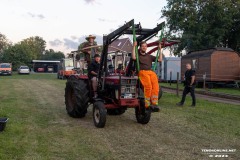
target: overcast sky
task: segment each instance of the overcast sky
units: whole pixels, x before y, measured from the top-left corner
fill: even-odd
[[[142,26],[145,28],[151,28],[155,27],[157,23],[160,23],[164,20],[160,19],[161,13],[161,9],[167,4],[166,0],[0,0],[0,32],[5,35],[11,42],[16,43],[26,38],[33,36],[41,36],[47,43],[47,49],[52,48],[57,51],[62,51],[66,53],[72,50],[76,50],[78,45],[85,40],[85,36],[92,34],[97,36],[97,40],[100,45],[102,42],[102,34],[109,34],[112,30],[116,29],[126,21],[133,19],[135,19],[135,23],[141,22]]]

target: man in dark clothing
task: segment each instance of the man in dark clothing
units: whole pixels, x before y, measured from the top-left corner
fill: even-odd
[[[97,77],[100,66],[100,56],[99,54],[95,54],[94,56],[94,60],[88,67],[88,74],[89,78],[92,82],[92,85],[94,93],[94,96],[96,99],[97,95]]]
[[[186,96],[190,91],[192,99],[192,103],[191,107],[195,107],[196,105],[195,90],[195,84],[196,86],[195,77],[195,71],[191,69],[191,64],[187,63],[189,64],[186,64],[186,67],[187,71],[185,73],[185,84],[184,82],[185,87],[183,93],[181,102],[177,103],[178,106],[183,106],[183,105],[185,101]]]

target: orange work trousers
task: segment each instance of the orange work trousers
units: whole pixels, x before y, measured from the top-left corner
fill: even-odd
[[[140,70],[139,73],[140,80],[142,85],[143,85],[144,89],[145,103],[145,107],[147,108],[151,105],[158,105],[158,98],[159,88],[158,79],[156,73],[151,70]]]

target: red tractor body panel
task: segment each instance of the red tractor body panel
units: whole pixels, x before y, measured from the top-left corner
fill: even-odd
[[[59,74],[60,76],[64,76],[68,78],[70,75],[76,74],[76,71],[74,70],[59,70]]]

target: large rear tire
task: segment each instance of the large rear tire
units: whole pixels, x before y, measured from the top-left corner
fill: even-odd
[[[150,121],[151,115],[151,109],[147,109],[145,108],[145,104],[144,99],[140,99],[140,106],[135,108],[135,113],[137,121],[137,122],[142,124],[146,124]]]
[[[83,79],[78,80],[75,76],[71,76],[66,83],[65,94],[65,101],[67,113],[72,117],[77,118],[81,118],[86,116],[89,99],[89,93],[88,84],[86,80],[81,80]]]
[[[94,123],[97,128],[103,128],[105,126],[106,120],[106,115],[107,115],[105,107],[103,102],[99,101],[98,101],[94,103],[93,106],[93,119]]]

